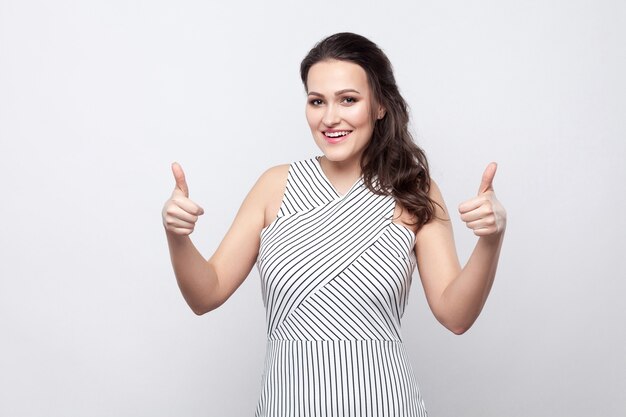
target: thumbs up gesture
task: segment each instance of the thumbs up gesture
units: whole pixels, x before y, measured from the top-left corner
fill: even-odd
[[[496,198],[493,186],[493,181],[497,167],[497,163],[493,162],[488,165],[483,174],[477,197],[468,200],[460,204],[458,208],[462,219],[466,224],[468,228],[472,229],[475,235],[480,236],[484,236],[495,235],[503,233],[506,227],[506,212],[504,208]]]
[[[166,202],[163,208],[162,213],[163,224],[167,232],[170,232],[177,235],[188,235],[193,232],[197,220],[200,215],[204,214],[204,210],[199,206],[188,198],[189,192],[184,173],[181,166],[175,162],[171,165],[176,184],[171,196]]]

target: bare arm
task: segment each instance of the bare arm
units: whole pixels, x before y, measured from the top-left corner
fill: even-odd
[[[211,300],[212,296],[216,293],[217,277],[214,270],[210,271],[208,263],[194,245],[189,236],[179,236],[167,231],[166,233],[169,249],[171,262],[178,285],[184,298],[194,313],[199,314],[203,314],[206,307],[203,305],[206,299]]]
[[[447,287],[441,295],[441,303],[447,306],[448,312],[447,320],[452,324],[450,330],[457,334],[461,334],[470,328],[481,312],[491,289],[495,276],[503,237],[503,233],[494,238],[486,237],[480,237],[467,263],[459,274]]]
[[[194,208],[191,201],[180,195],[173,195],[164,208],[164,223],[173,267],[180,290],[191,309],[199,316],[220,306],[230,297],[250,273],[258,254],[260,241],[260,233],[265,223],[267,208],[275,206],[274,201],[277,197],[277,190],[286,168],[279,166],[267,170],[254,185],[244,200],[232,224],[215,252],[208,261],[200,254],[188,236],[193,230],[194,219],[192,213]],[[186,189],[186,184],[181,184],[181,191]]]
[[[495,277],[500,251],[506,226],[506,213],[495,197],[491,184],[496,166],[490,165],[485,172],[478,196],[459,206],[461,217],[479,238],[477,243],[466,265],[461,268],[456,251],[451,223],[445,220],[433,219],[418,232],[415,247],[420,275],[429,305],[435,316],[444,326],[456,334],[462,334],[470,328],[479,315],[486,301]],[[436,206],[436,216],[449,220],[449,214],[438,186],[432,180],[430,196],[442,206],[443,210]]]

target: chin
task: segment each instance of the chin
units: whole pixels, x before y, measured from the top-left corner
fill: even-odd
[[[355,148],[354,143],[347,142],[338,144],[331,144],[323,139],[319,139],[315,142],[328,161],[336,162],[351,161],[355,159],[360,159],[364,149],[360,149]]]
[[[356,158],[360,158],[360,155],[358,155],[353,152],[348,151],[344,150],[334,149],[322,149],[324,155],[329,161],[336,162],[342,162],[350,160],[354,160]]]
[[[324,143],[318,146],[324,155],[328,160],[333,161],[342,160],[346,158],[347,154],[345,150],[335,148]]]
[[[329,150],[322,150],[323,153],[327,160],[336,162],[345,159],[345,157],[341,154],[333,150],[327,151]]]

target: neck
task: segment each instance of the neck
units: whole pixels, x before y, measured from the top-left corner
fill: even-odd
[[[320,165],[326,176],[333,184],[339,192],[346,191],[346,189],[352,186],[362,174],[359,159],[347,161],[334,161],[328,160],[324,155],[319,159]]]

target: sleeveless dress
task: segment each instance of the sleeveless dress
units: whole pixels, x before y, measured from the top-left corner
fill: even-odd
[[[255,417],[404,416],[427,416],[418,385],[402,341],[400,327],[416,262],[413,248],[415,236],[407,227],[391,222],[396,201],[390,196],[379,196],[368,190],[361,176],[344,196],[338,193],[323,172],[318,157],[290,163],[285,191],[277,218],[262,230],[259,256],[257,260],[267,324],[267,344],[261,391]]]

